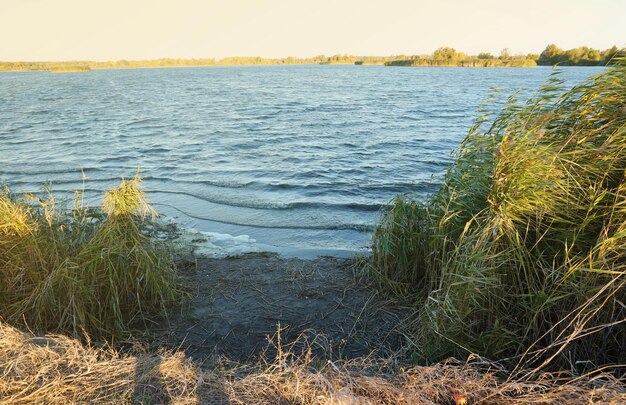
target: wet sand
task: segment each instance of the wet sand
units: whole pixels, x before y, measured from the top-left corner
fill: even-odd
[[[270,356],[275,349],[279,327],[281,343],[299,342],[304,347],[312,346],[316,355],[335,358],[353,358],[373,353],[383,355],[398,351],[402,341],[396,327],[408,313],[382,296],[358,275],[358,262],[353,259],[321,257],[315,259],[285,258],[273,253],[252,253],[235,257],[219,258],[199,257],[181,268],[184,284],[191,294],[189,300],[153,331],[156,336],[153,342],[180,349],[196,360],[203,361],[220,354],[236,360],[248,360],[268,351]]]

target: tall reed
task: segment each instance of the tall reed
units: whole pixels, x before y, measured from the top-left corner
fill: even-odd
[[[39,331],[58,331],[80,336],[86,333],[93,337],[114,337],[129,333],[131,329],[154,316],[164,315],[167,305],[175,301],[178,295],[177,281],[170,254],[162,243],[149,237],[143,229],[147,214],[153,212],[146,201],[138,176],[131,180],[123,180],[118,188],[106,193],[101,211],[86,210],[80,197],[72,210],[57,209],[51,192],[45,200],[30,195],[20,199],[12,195],[7,189],[0,196],[0,275],[2,282],[0,289],[0,318],[14,324],[27,324],[29,328]]]
[[[411,330],[419,355],[428,360],[472,352],[496,358],[510,358],[528,367],[552,364],[566,365],[611,363],[626,358],[626,335],[624,325],[626,310],[626,101],[626,66],[623,60],[618,65],[564,92],[559,74],[553,75],[529,101],[521,105],[512,98],[496,117],[481,116],[456,152],[456,163],[449,169],[442,188],[426,202],[415,201],[409,197],[397,197],[391,209],[385,212],[373,238],[373,268],[380,281],[413,300],[422,309]]]

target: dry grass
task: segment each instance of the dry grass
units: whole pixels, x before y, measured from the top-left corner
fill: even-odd
[[[626,387],[610,377],[598,375],[575,379],[562,375],[544,374],[534,381],[506,381],[497,376],[503,372],[495,365],[475,359],[464,363],[451,360],[427,367],[402,368],[395,359],[358,359],[346,362],[316,361],[307,350],[297,353],[280,349],[273,361],[263,360],[253,365],[240,365],[218,358],[211,369],[201,369],[182,354],[165,352],[150,354],[135,348],[134,354],[123,355],[111,349],[86,347],[76,340],[61,336],[36,337],[19,331],[0,323],[0,404],[48,403],[53,404],[78,403],[98,403],[259,404],[497,404],[625,403]]]
[[[58,335],[41,338],[26,334],[4,324],[0,324],[0,403],[5,404],[85,402],[94,403],[106,403],[131,402],[139,397],[147,398],[167,395],[183,402],[187,398],[192,398],[195,391],[197,370],[182,354],[143,356],[123,356],[110,349],[97,349],[85,347],[77,340]]]

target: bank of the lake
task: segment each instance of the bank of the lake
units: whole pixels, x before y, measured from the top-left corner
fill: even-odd
[[[410,404],[527,403],[623,403],[626,399],[623,377],[626,222],[625,138],[626,66],[619,65],[566,90],[559,89],[564,77],[553,77],[530,100],[522,93],[494,114],[494,106],[479,108],[476,120],[429,196],[406,192],[382,208],[383,216],[376,223],[371,256],[290,258],[262,251],[250,236],[191,230],[157,218],[140,172],[108,188],[106,178],[94,190],[84,178],[72,199],[63,204],[51,186],[36,194],[26,192],[38,177],[27,171],[7,171],[19,189],[2,188],[0,197],[0,404],[38,402],[319,404],[352,403]],[[310,179],[294,168],[279,189],[279,206],[247,206],[241,203],[260,189],[215,182],[205,171],[197,186],[235,192],[241,221],[302,207],[288,198],[308,196],[315,209],[328,202]],[[250,175],[257,179],[260,166],[280,175],[289,167],[268,159],[283,143],[270,141],[267,153],[236,136],[211,138],[214,144],[234,145],[232,161],[202,160],[237,170],[247,168],[241,156],[265,157]],[[344,158],[323,148],[328,124],[317,129],[297,147],[319,146],[312,162]],[[149,120],[147,135],[131,127],[120,140],[139,139],[137,156],[144,158],[154,149],[154,118]],[[332,187],[337,202],[349,195],[366,196],[358,177]],[[344,164],[353,166],[369,156],[356,140],[340,133],[341,150],[362,152]],[[201,171],[204,166],[177,155],[167,170]],[[318,225],[325,219],[312,213],[291,219],[319,226],[295,229],[339,230]],[[368,161],[363,176],[380,175],[383,182],[397,180],[400,170],[386,176]],[[148,104],[151,109],[173,98],[166,95],[152,103],[139,97],[127,105]],[[172,207],[184,207],[186,194],[171,192]],[[185,138],[176,138],[162,148],[168,153],[185,144]],[[84,160],[93,137],[93,132],[76,150]],[[74,140],[60,137],[64,163]],[[38,139],[11,138],[15,150]],[[334,121],[349,111],[333,105]],[[423,69],[396,69],[408,78]],[[391,156],[403,156],[394,142],[387,150]],[[102,137],[109,157],[116,144]],[[305,156],[286,154],[291,166]],[[241,76],[230,85],[241,94]],[[345,180],[325,171],[324,180]],[[84,175],[103,173],[98,164]],[[20,92],[13,92],[8,100],[19,103]],[[423,152],[427,142],[410,146]],[[366,204],[347,205],[360,212]],[[174,187],[185,184],[171,175]],[[118,105],[115,97],[102,108]],[[399,167],[397,158],[384,168]],[[203,132],[193,145],[202,146]],[[343,106],[356,102],[349,96]],[[178,128],[166,134],[175,138]],[[318,108],[321,118],[328,108]]]

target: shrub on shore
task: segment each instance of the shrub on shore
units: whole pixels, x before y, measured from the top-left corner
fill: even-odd
[[[142,228],[146,215],[151,210],[140,187],[139,176],[131,180],[123,180],[118,188],[106,193],[103,206],[105,213],[86,209],[83,205],[81,195],[72,211],[57,209],[51,192],[45,200],[29,195],[28,200],[16,198],[7,188],[0,195],[0,309],[0,318],[15,325],[25,323],[31,330],[65,332],[79,337],[85,333],[93,337],[112,337],[128,333],[132,325],[143,322],[152,314],[164,314],[166,305],[176,300],[178,289],[170,255],[160,243],[146,235]]]
[[[429,360],[472,352],[494,358],[509,358],[525,366],[555,364],[571,368],[581,364],[592,366],[623,360],[626,352],[626,332],[623,324],[626,317],[626,136],[626,65],[622,62],[561,95],[560,79],[556,75],[544,85],[536,96],[523,105],[511,101],[492,122],[484,116],[478,120],[458,150],[456,164],[449,169],[442,188],[424,204],[407,196],[398,197],[375,231],[372,264],[381,282],[410,297],[422,310],[411,329],[419,355]]]

